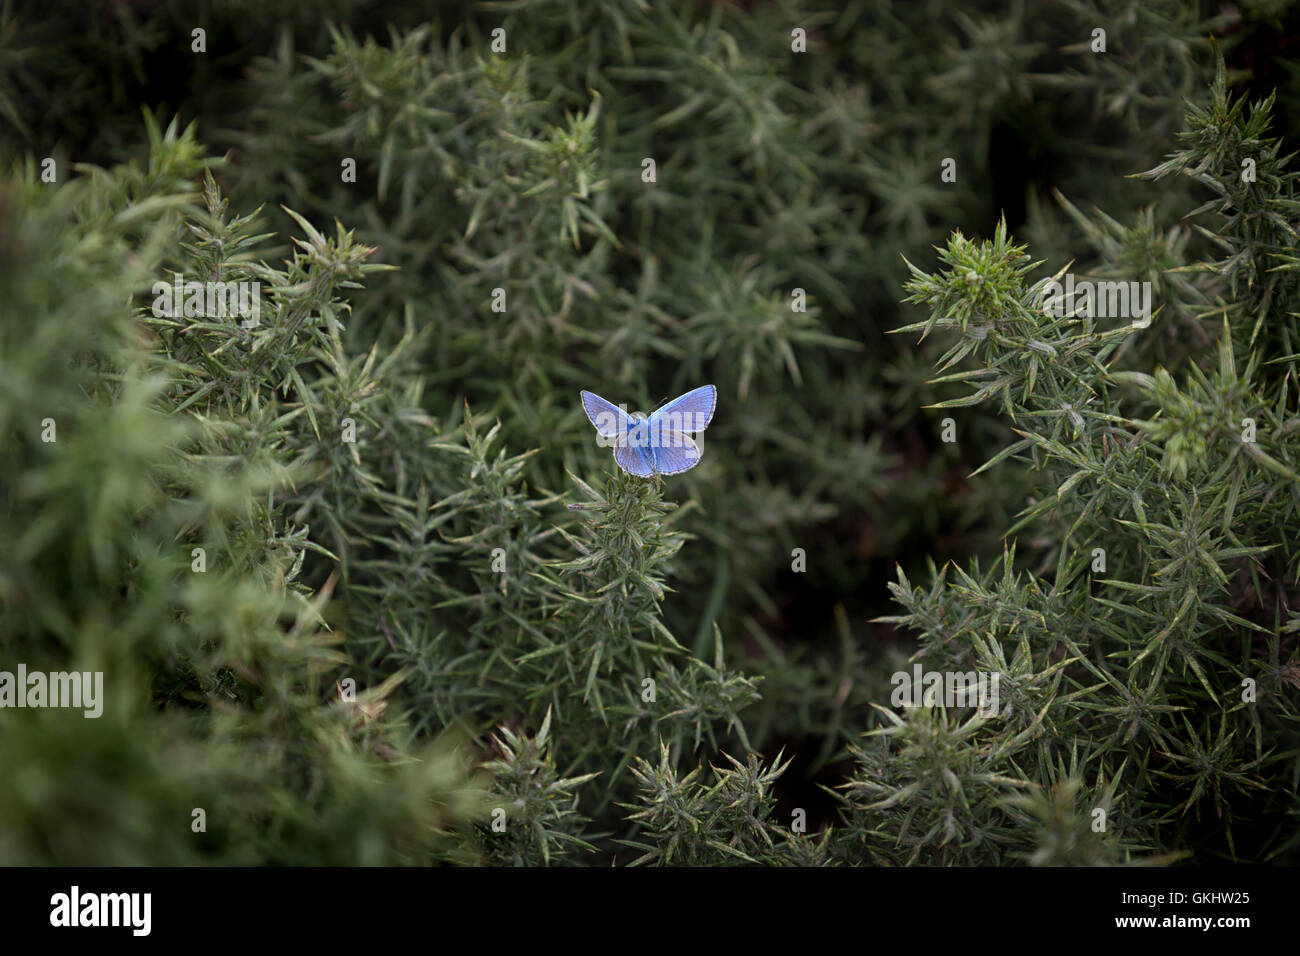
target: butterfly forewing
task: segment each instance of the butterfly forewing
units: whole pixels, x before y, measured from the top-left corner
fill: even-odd
[[[716,407],[716,386],[706,385],[687,392],[663,406],[650,416],[651,423],[659,431],[672,431],[684,433],[693,433],[703,431],[710,423]]]
[[[632,424],[630,416],[626,412],[604,399],[590,392],[583,390],[580,395],[584,411],[600,436],[606,439],[616,439],[621,437]]]

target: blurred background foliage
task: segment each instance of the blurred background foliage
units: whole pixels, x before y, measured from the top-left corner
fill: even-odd
[[[1018,438],[996,405],[933,409],[967,390],[931,380],[950,339],[886,334],[922,316],[902,299],[953,233],[991,238],[1000,220],[1050,272],[1152,281],[1163,311],[1148,330],[1105,347],[1123,369],[1216,367],[1223,311],[1190,265],[1221,250],[1186,217],[1209,197],[1193,176],[1136,177],[1179,148],[1189,105],[1211,105],[1216,43],[1226,59],[1225,88],[1257,100],[1277,90],[1268,134],[1292,142],[1300,122],[1299,6],[1291,2],[774,2],[653,4],[637,0],[514,2],[0,2],[0,435],[0,616],[5,664],[105,670],[110,702],[99,722],[52,711],[5,715],[0,765],[21,768],[0,795],[0,859],[15,862],[888,862],[1094,862],[1186,847],[1263,859],[1297,811],[1293,719],[1277,749],[1291,761],[1244,851],[1216,822],[1198,830],[1163,792],[1128,799],[1170,808],[1170,820],[1131,816],[1132,836],[1094,847],[1075,791],[1104,794],[1123,757],[1070,757],[1069,740],[1097,741],[1083,722],[1050,730],[1067,755],[1007,756],[1045,726],[1011,728],[992,751],[968,748],[979,728],[917,712],[902,750],[887,749],[900,726],[873,711],[947,597],[913,598],[896,575],[925,584],[947,560],[994,567],[1051,575],[1062,547],[1050,520],[1005,536],[1026,504],[1042,500],[1033,467],[970,474]],[[579,388],[644,411],[707,381],[720,391],[701,466],[660,486],[622,477],[581,413]],[[154,316],[150,288],[172,275],[263,283],[263,324]],[[1045,706],[1064,692],[1040,648],[1017,664],[1014,635],[1003,664],[1037,671],[1030,698]],[[957,816],[934,762],[960,752],[970,804]],[[927,797],[901,824],[890,814],[911,772]],[[1293,338],[1246,335],[1238,352],[1300,353]],[[1287,276],[1263,310],[1300,306]],[[953,302],[922,281],[912,298],[941,310]],[[1002,245],[962,269],[1000,269]],[[191,833],[190,808],[208,807],[208,833]],[[1295,635],[1273,622],[1282,666]],[[940,419],[953,415],[960,440],[940,441]],[[208,571],[191,572],[191,548],[207,548]],[[58,442],[39,441],[44,418],[58,421]],[[495,806],[507,806],[505,835],[491,830]],[[41,183],[44,158],[56,160],[57,184]],[[335,688],[347,676],[360,688],[352,703]]]

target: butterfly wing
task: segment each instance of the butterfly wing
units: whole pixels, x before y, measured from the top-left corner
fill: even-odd
[[[712,385],[706,385],[687,392],[663,406],[651,415],[652,433],[672,431],[682,433],[693,433],[703,431],[711,422],[716,406],[717,389]]]
[[[656,473],[668,475],[678,474],[692,468],[700,461],[701,452],[697,444],[687,435],[679,431],[665,430],[659,434],[659,444],[651,445],[648,451],[651,465]]]
[[[586,390],[580,392],[582,406],[589,420],[603,439],[620,439],[632,425],[631,418],[626,412],[604,399]]]
[[[645,478],[651,477],[655,472],[651,457],[653,450],[639,443],[618,443],[614,452],[616,462],[624,471],[635,476]]]

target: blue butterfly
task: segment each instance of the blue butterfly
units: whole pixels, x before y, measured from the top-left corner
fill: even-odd
[[[614,445],[616,463],[627,473],[640,477],[678,474],[695,466],[701,458],[701,451],[688,434],[703,431],[711,421],[715,410],[717,392],[713,384],[690,390],[647,416],[640,413],[631,414],[588,391],[580,391],[583,409],[605,444]]]

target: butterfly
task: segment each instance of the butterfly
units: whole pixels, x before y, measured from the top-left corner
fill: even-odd
[[[627,473],[640,477],[677,474],[690,469],[700,462],[701,451],[688,434],[703,431],[711,422],[716,406],[717,389],[712,385],[705,385],[685,393],[647,416],[640,413],[630,414],[595,394],[584,390],[580,394],[584,411],[604,443],[613,445],[616,463]]]

